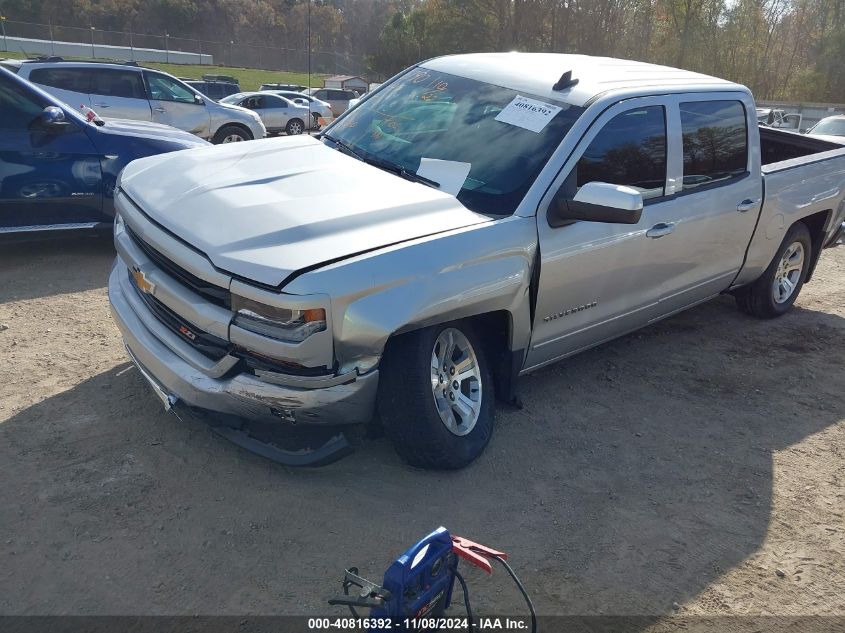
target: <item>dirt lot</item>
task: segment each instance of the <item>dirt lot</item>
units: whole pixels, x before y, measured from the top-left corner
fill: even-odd
[[[777,321],[761,322],[740,313],[725,297],[531,376],[522,383],[523,411],[499,409],[496,433],[484,457],[459,473],[425,473],[403,465],[384,439],[366,441],[352,456],[322,469],[292,471],[234,447],[199,423],[165,414],[138,372],[130,365],[108,311],[105,283],[114,253],[108,240],[82,238],[0,248],[0,382],[0,614],[260,614],[329,612],[323,601],[336,592],[343,567],[354,564],[376,579],[395,555],[437,525],[508,551],[542,614],[845,614],[845,353],[845,248],[828,251],[792,313]],[[476,611],[524,612],[523,602],[504,575],[469,571]]]

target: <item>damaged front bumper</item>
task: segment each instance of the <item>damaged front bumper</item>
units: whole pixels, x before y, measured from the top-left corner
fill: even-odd
[[[339,451],[348,450],[348,443],[334,441],[341,425],[367,422],[372,418],[378,381],[378,370],[363,375],[351,374],[339,376],[311,377],[273,375],[273,383],[239,371],[236,364],[219,376],[220,363],[206,368],[191,348],[160,322],[132,287],[125,263],[118,257],[110,275],[108,290],[112,315],[121,332],[130,357],[153,388],[167,409],[178,403],[195,411],[213,412],[207,420],[220,432],[242,446],[263,454],[250,440],[238,441],[242,434],[247,434],[248,423],[284,430],[304,425],[324,428],[323,437]],[[296,448],[295,457],[285,462],[284,455],[264,455],[277,461],[302,465],[309,462],[302,458],[302,448]],[[318,461],[327,461],[323,454],[315,456]]]

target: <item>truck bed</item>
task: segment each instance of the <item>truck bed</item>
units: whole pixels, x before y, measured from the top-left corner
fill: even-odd
[[[836,235],[845,215],[845,145],[781,130],[760,128],[764,197],[757,225],[746,254],[746,262],[735,283],[739,285],[755,280],[772,260],[788,228],[795,222],[801,220],[816,232],[819,247],[829,245]],[[815,264],[815,257],[810,270]]]
[[[790,131],[760,127],[761,158],[764,174],[768,171],[767,167],[774,167],[778,164],[795,159],[828,152],[835,150],[842,150],[845,146],[840,144]],[[801,165],[812,161],[800,161]]]

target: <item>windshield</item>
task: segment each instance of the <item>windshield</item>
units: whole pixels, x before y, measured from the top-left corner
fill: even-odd
[[[247,95],[244,93],[236,93],[225,97],[219,100],[220,103],[231,104],[236,104],[243,99]]]
[[[419,173],[439,182],[438,178],[425,172],[424,159],[456,162],[452,173],[469,173],[457,186],[457,198],[467,207],[481,214],[506,215],[513,213],[545,163],[584,109],[561,102],[549,103],[548,99],[450,74],[417,68],[398,78],[358,105],[329,129],[326,136],[336,139],[361,156],[390,162],[412,173]],[[545,110],[545,120],[538,121],[536,107]]]
[[[813,134],[818,134],[838,136],[845,136],[845,119],[830,119],[821,121],[809,131]]]

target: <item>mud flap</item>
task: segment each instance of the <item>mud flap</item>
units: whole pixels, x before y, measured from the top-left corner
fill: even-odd
[[[252,422],[237,417],[206,411],[198,411],[180,403],[173,409],[177,416],[183,412],[207,424],[216,433],[242,448],[278,463],[289,466],[302,466],[315,467],[330,464],[352,453],[354,449],[343,431],[336,427],[310,426],[293,426],[278,424],[264,424]]]

